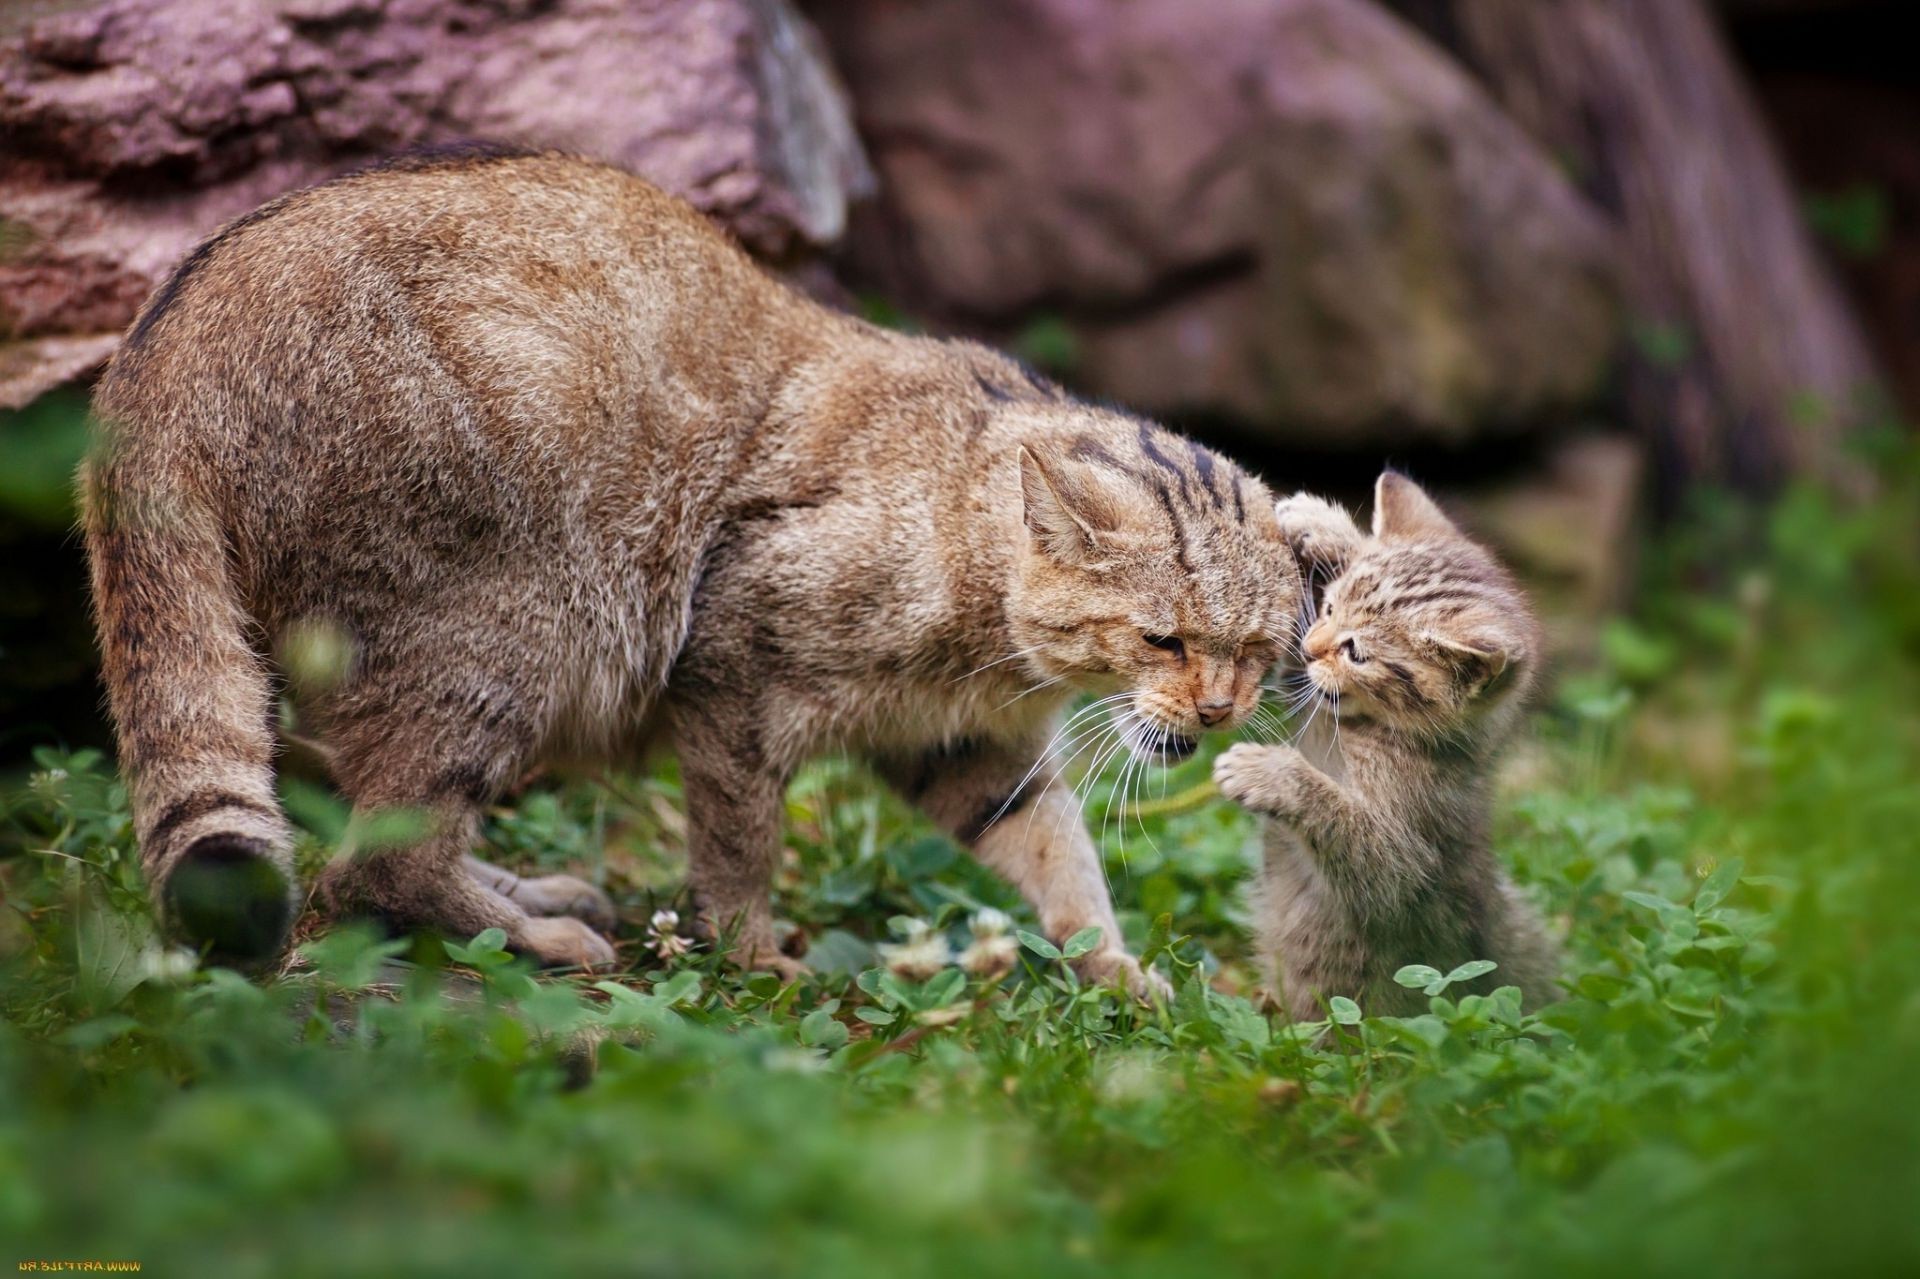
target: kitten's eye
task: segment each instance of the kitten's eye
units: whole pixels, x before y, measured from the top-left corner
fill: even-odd
[[[1143,633],[1142,638],[1145,643],[1153,647],[1169,653],[1177,657],[1184,658],[1185,650],[1183,642],[1177,637]]]
[[[1362,664],[1367,660],[1360,652],[1354,638],[1348,637],[1341,642],[1340,649],[1347,659],[1355,664]]]

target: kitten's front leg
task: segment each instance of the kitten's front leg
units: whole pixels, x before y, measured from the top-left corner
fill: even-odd
[[[1322,813],[1341,799],[1339,786],[1291,745],[1261,745],[1242,742],[1231,746],[1215,760],[1213,778],[1221,792],[1250,810],[1285,820],[1297,821],[1313,813]]]
[[[1077,797],[1048,761],[1035,768],[1032,749],[969,741],[932,750],[916,758],[879,760],[880,772],[910,801],[952,833],[984,863],[1014,884],[1034,907],[1046,935],[1059,943],[1092,925],[1102,929],[1103,944],[1074,963],[1082,977],[1093,982],[1120,981],[1136,996],[1171,995],[1165,979],[1143,968],[1124,948],[1099,853],[1088,836]]]
[[[1279,818],[1289,818],[1298,812],[1302,795],[1302,775],[1317,771],[1301,753],[1289,745],[1257,745],[1251,741],[1237,741],[1213,760],[1213,782],[1227,798],[1244,808]]]
[[[1223,793],[1248,808],[1282,821],[1300,836],[1331,887],[1358,913],[1377,914],[1400,909],[1437,871],[1437,851],[1402,823],[1325,774],[1291,745],[1263,746],[1241,743],[1230,748],[1215,761],[1214,780]]]
[[[1322,585],[1341,574],[1363,545],[1365,537],[1346,510],[1333,502],[1302,492],[1280,500],[1276,505],[1276,517],[1283,535],[1302,567],[1304,578]]]

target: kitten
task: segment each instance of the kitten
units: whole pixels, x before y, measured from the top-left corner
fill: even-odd
[[[1392,980],[1402,966],[1424,963],[1445,972],[1469,960],[1493,960],[1495,973],[1452,990],[1463,994],[1516,984],[1528,1009],[1554,998],[1558,955],[1537,914],[1512,884],[1490,849],[1490,786],[1495,759],[1521,723],[1541,660],[1541,635],[1523,592],[1491,554],[1465,537],[1424,492],[1391,470],[1377,481],[1372,537],[1364,536],[1342,508],[1299,494],[1278,504],[1280,523],[1309,578],[1330,579],[1319,614],[1301,643],[1307,681],[1323,705],[1299,746],[1236,744],[1217,760],[1214,777],[1224,793],[1266,817],[1263,872],[1256,892],[1257,929],[1287,1012],[1297,1020],[1318,1019],[1331,995],[1353,997],[1369,1015],[1425,1012],[1427,997]]]
[[[677,748],[685,782],[692,895],[709,933],[733,933],[744,964],[795,972],[774,944],[769,897],[788,778],[822,752],[852,752],[1023,892],[1056,939],[1098,925],[1106,940],[1078,965],[1088,977],[1145,981],[1120,941],[1100,861],[1052,748],[1061,709],[1080,690],[1106,695],[1127,747],[1155,761],[1187,756],[1203,730],[1232,728],[1251,712],[1299,603],[1298,577],[1264,485],[1218,456],[1141,420],[1087,405],[984,347],[886,331],[821,307],[770,278],[689,207],[620,170],[564,156],[485,149],[412,158],[271,202],[198,248],[144,307],[96,394],[104,438],[83,474],[83,504],[104,668],[149,881],[173,930],[231,960],[270,954],[285,937],[293,901],[292,834],[275,799],[275,685],[299,636],[331,636],[339,678],[299,686],[302,736],[319,738],[363,835],[321,877],[328,907],[462,936],[499,926],[513,947],[551,963],[610,963],[605,896],[565,875],[520,879],[469,856],[486,804],[541,757],[637,760],[656,742]],[[426,819],[421,837],[381,847],[370,814],[397,808]]]

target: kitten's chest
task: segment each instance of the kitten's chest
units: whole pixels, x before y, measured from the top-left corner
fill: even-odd
[[[1323,713],[1312,717],[1294,740],[1294,745],[1311,764],[1336,782],[1345,783],[1348,776],[1348,769],[1338,726],[1331,714]]]

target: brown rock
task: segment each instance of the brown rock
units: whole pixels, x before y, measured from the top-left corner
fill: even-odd
[[[848,201],[872,181],[839,91],[812,30],[784,0],[281,0],[110,0],[78,6],[44,4],[0,20],[0,245],[0,339],[12,339],[0,370],[0,407],[20,404],[72,374],[76,349],[103,354],[144,296],[201,235],[268,198],[406,147],[473,138],[559,148],[611,159],[687,197],[764,255],[785,259],[834,242],[843,232]]]
[[[1442,493],[1473,531],[1485,537],[1526,583],[1547,630],[1550,650],[1558,657],[1584,660],[1592,657],[1602,621],[1627,604],[1636,568],[1646,481],[1646,447],[1631,435],[1586,430],[1554,441],[1528,466],[1491,484]]]
[[[1600,222],[1547,158],[1455,66],[1401,23],[1363,0],[1136,0],[1123,6],[1080,0],[835,0],[815,12],[855,95],[858,122],[884,180],[881,204],[850,239],[860,274],[937,318],[1009,333],[1035,313],[1059,313],[1074,335],[1074,381],[1152,411],[1233,416],[1283,442],[1363,444],[1454,438],[1546,417],[1589,398],[1606,371],[1617,326],[1611,240]]]

